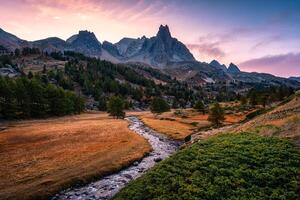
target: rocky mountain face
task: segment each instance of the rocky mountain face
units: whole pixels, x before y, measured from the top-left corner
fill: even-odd
[[[101,55],[101,51],[102,47],[100,42],[97,39],[94,33],[93,32],[85,31],[79,31],[79,33],[70,37],[70,38],[66,40],[67,45],[64,50],[74,51],[77,52],[82,53],[86,55],[92,56],[96,56],[97,57]]]
[[[51,52],[64,51],[73,51],[85,54],[85,55],[95,57],[115,63],[138,63],[160,69],[178,79],[186,81],[193,84],[199,84],[214,83],[222,81],[230,82],[235,81],[250,83],[257,83],[278,85],[283,84],[291,86],[300,87],[299,79],[293,77],[288,79],[277,77],[269,74],[241,72],[239,68],[235,64],[231,63],[228,68],[224,64],[220,64],[217,60],[207,63],[197,61],[186,46],[175,38],[173,38],[167,25],[161,25],[156,35],[150,38],[144,36],[136,39],[130,38],[124,38],[115,44],[105,41],[101,44],[96,37],[94,33],[87,31],[80,31],[65,41],[57,37],[53,37],[31,42],[21,39],[0,29],[0,45],[11,51],[17,48],[30,47],[35,47],[39,48],[43,51]]]
[[[290,80],[292,80],[300,82],[300,77],[289,77]]]
[[[0,45],[1,45],[11,51],[13,51],[17,48],[22,48],[27,46],[31,46],[30,43],[17,37],[14,35],[4,31],[4,30],[0,28]]]
[[[139,62],[148,64],[152,66],[159,67],[165,67],[168,63],[172,62],[191,61],[195,61],[195,59],[186,46],[175,38],[172,37],[170,32],[168,26],[163,26],[161,25],[158,32],[156,36],[149,38],[144,37],[136,39],[128,38],[124,38],[117,43],[113,45],[103,47],[106,51],[111,52],[113,56],[117,56],[121,61],[126,62]]]
[[[216,60],[214,60],[210,62],[209,65],[217,69],[222,70],[226,72],[227,72],[227,68],[226,65],[222,64],[222,65]]]
[[[240,72],[240,70],[235,64],[231,63],[230,62],[229,68],[228,66],[227,72],[231,74],[236,74]]]

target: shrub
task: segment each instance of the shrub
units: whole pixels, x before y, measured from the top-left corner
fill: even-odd
[[[125,199],[138,200],[164,199],[167,200],[188,199],[286,199],[295,200],[300,198],[300,150],[290,141],[273,137],[264,137],[249,133],[243,133],[241,134],[226,134],[213,137],[195,144],[178,152],[170,158],[160,163],[145,175],[138,179],[130,183],[124,188],[112,199],[117,200]]]

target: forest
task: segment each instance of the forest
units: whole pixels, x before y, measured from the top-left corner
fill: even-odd
[[[45,83],[37,77],[30,78],[26,77],[22,77],[14,79],[10,78],[6,78],[0,77],[0,112],[3,117],[7,119],[18,118],[41,118],[51,116],[59,116],[71,114],[78,114],[84,110],[84,99],[78,96],[73,92],[67,91],[62,88],[50,83]]]
[[[201,86],[191,85],[183,81],[179,81],[164,73],[159,70],[145,66],[136,64],[116,64],[95,58],[87,57],[82,54],[69,51],[48,53],[42,52],[35,48],[26,48],[22,49],[16,49],[13,54],[0,56],[0,67],[11,66],[22,76],[18,78],[1,78],[1,111],[3,118],[24,118],[48,116],[57,116],[76,113],[79,113],[84,110],[84,99],[91,97],[95,100],[97,109],[106,112],[109,98],[113,96],[119,96],[124,101],[126,109],[149,109],[153,97],[159,97],[165,100],[171,108],[186,108],[193,107],[200,101],[207,105],[216,102],[239,100],[244,104],[255,106],[260,105],[264,107],[273,102],[280,101],[294,92],[293,89],[283,86],[271,86],[265,87],[253,85],[247,93],[234,92],[234,88],[229,91],[225,84],[219,83],[215,85],[208,84]],[[17,63],[13,63],[15,58],[21,58],[29,55],[36,55],[42,58],[51,58],[56,60],[65,61],[65,65],[63,69],[53,68],[47,68],[46,65],[41,66],[41,71],[34,73],[30,71],[26,74],[22,68],[18,68]],[[82,97],[77,97],[73,91],[78,95],[82,94]],[[74,102],[68,105],[67,101]],[[80,102],[78,106],[76,102]],[[158,80],[161,82],[154,82]]]

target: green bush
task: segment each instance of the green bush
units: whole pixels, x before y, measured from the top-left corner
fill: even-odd
[[[259,109],[246,115],[246,119],[249,120],[254,118],[269,111],[268,109],[262,108],[260,109]]]
[[[290,141],[273,137],[267,137],[259,136],[255,134],[244,133],[242,134],[226,134],[210,138],[210,139],[200,142],[180,151],[168,159],[160,163],[145,175],[138,179],[130,183],[116,195],[113,199],[117,200],[124,199],[138,200],[157,199],[168,199],[173,200],[180,199],[184,200],[193,199],[287,199],[291,200],[300,198],[300,151]]]

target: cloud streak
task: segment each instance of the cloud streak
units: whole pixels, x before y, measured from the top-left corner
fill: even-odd
[[[300,52],[296,52],[298,53],[292,53],[276,55],[265,56],[260,58],[252,59],[243,62],[239,64],[244,70],[248,71],[269,72],[279,76],[300,76]]]
[[[204,43],[200,44],[187,44],[187,47],[193,51],[197,51],[201,58],[201,54],[203,57],[203,55],[215,58],[221,58],[225,56],[226,55],[224,51],[220,48],[218,47],[218,43]]]

